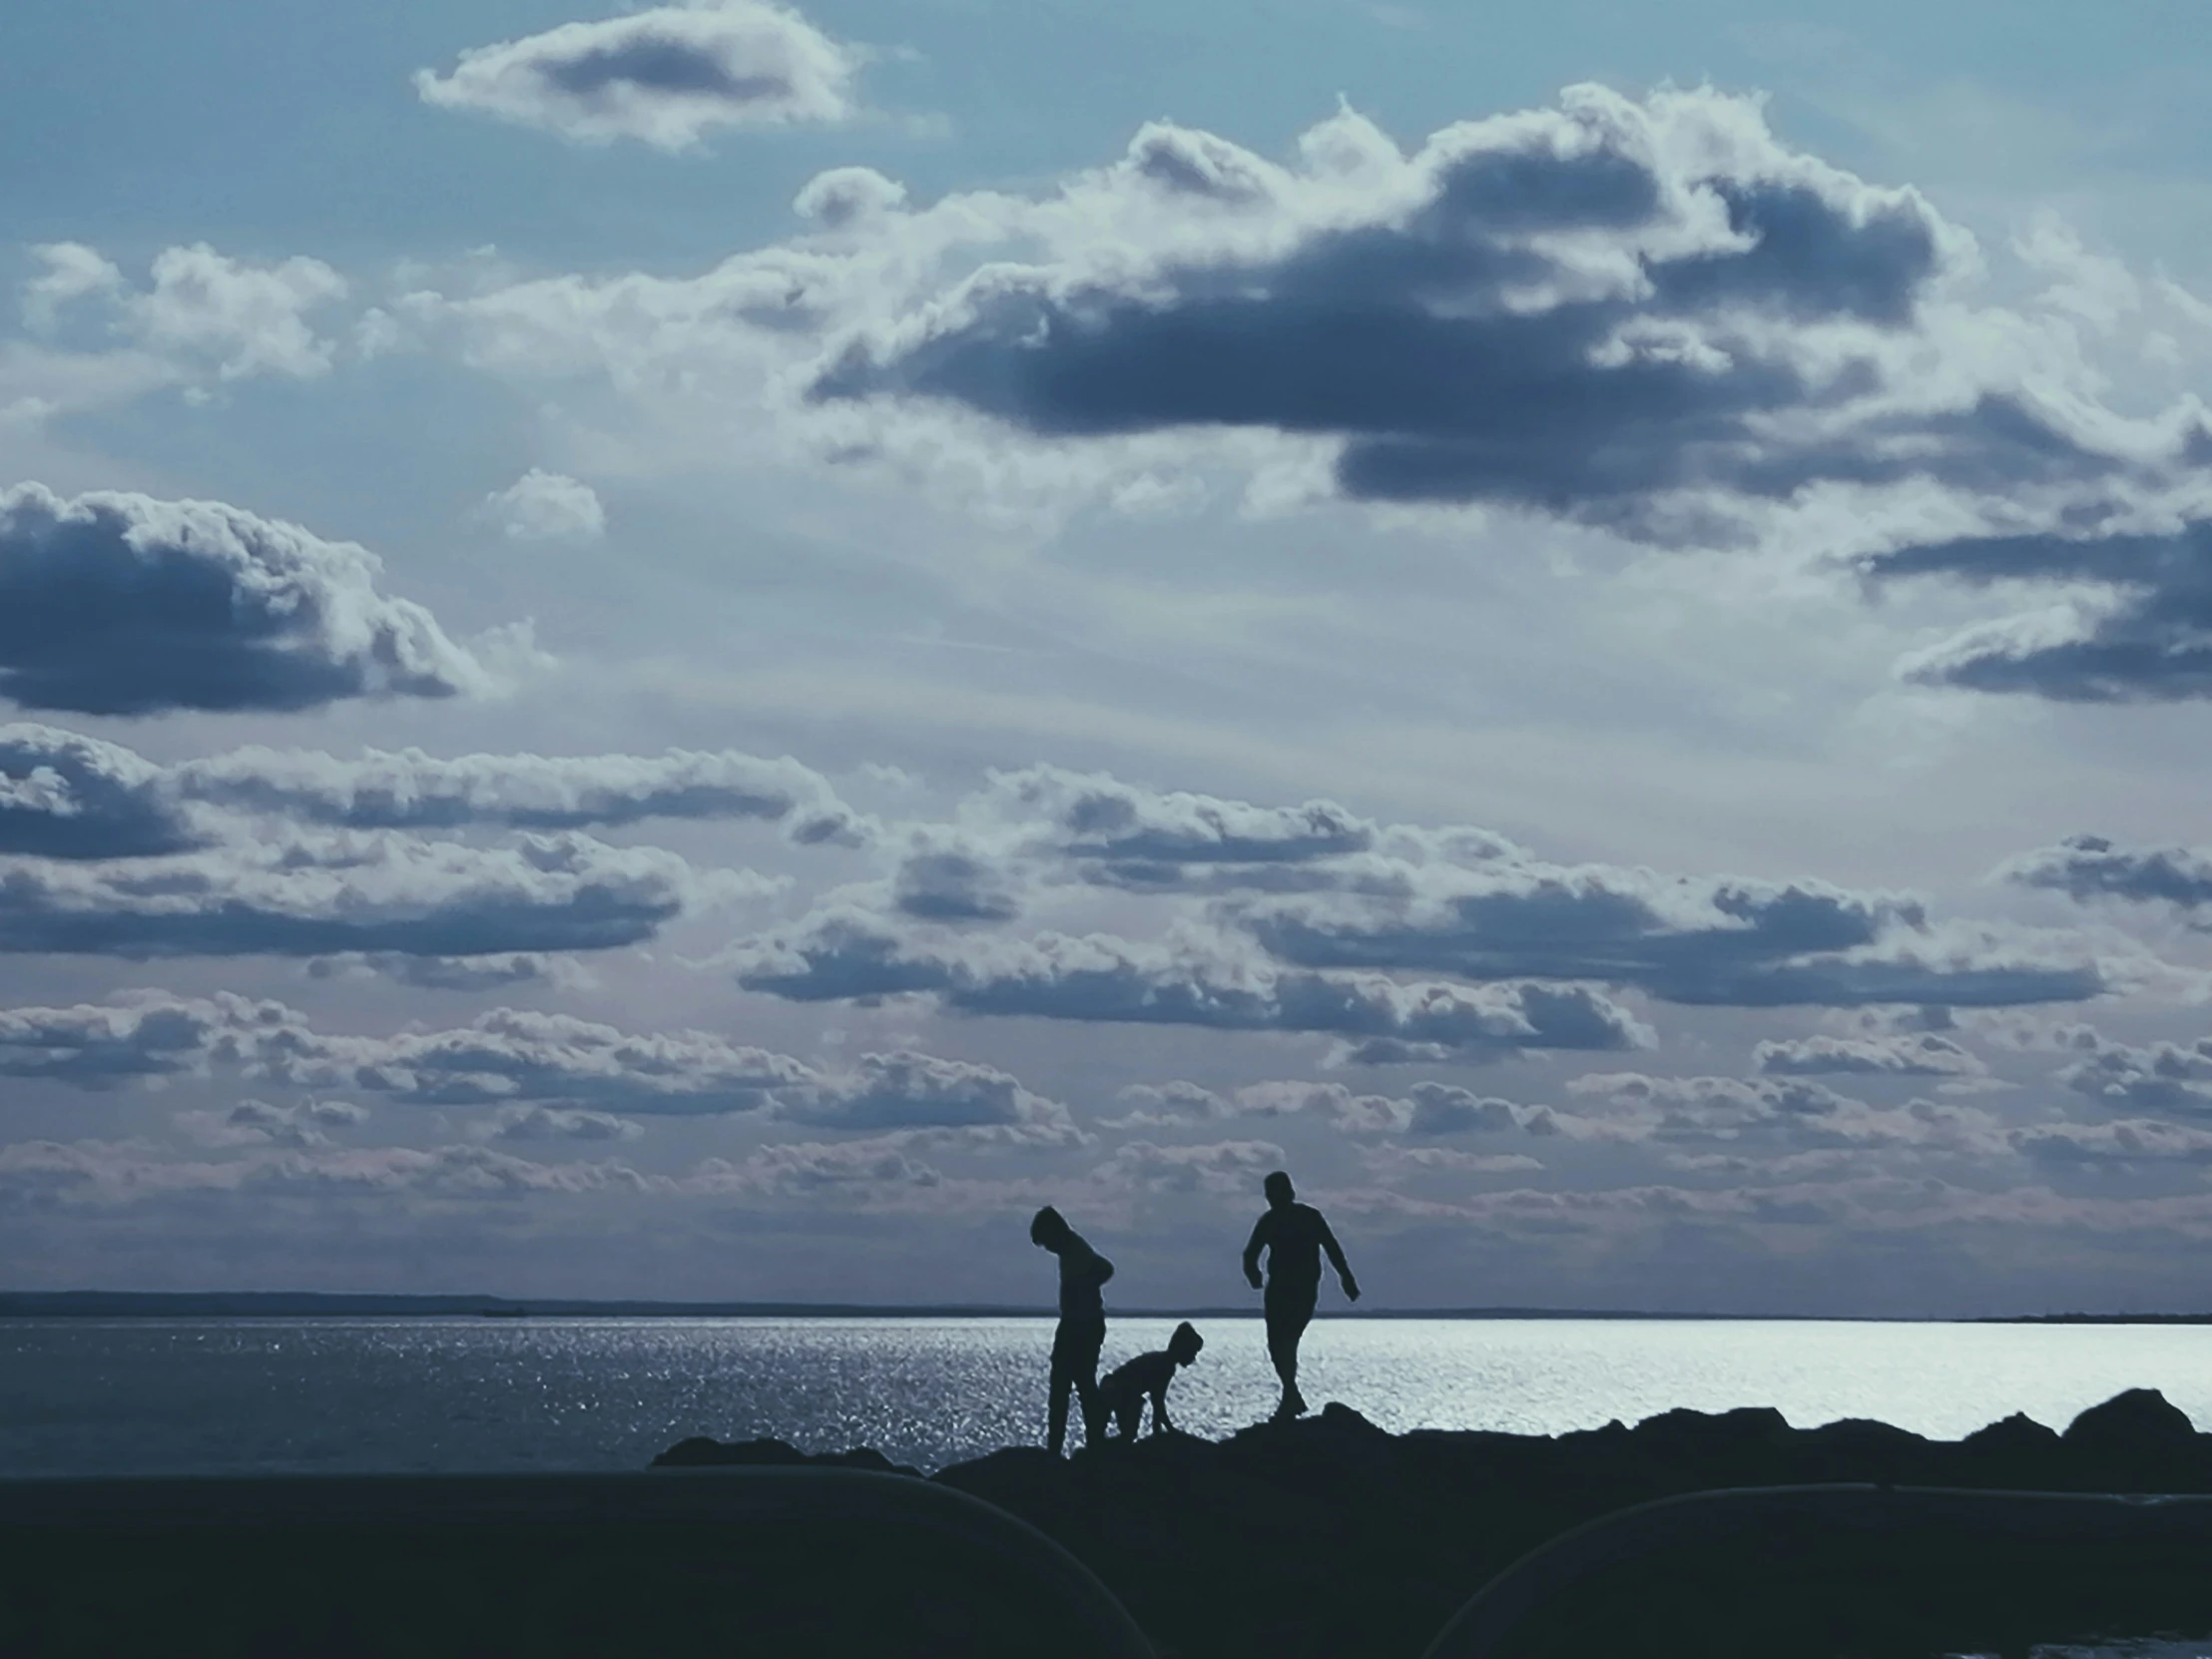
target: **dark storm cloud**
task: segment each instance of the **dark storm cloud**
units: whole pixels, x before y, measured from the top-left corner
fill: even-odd
[[[1981,586],[2004,581],[2087,582],[2107,590],[2104,598],[1981,625],[1907,663],[1905,672],[1917,682],[2082,703],[2172,702],[2212,697],[2212,521],[2195,520],[2171,535],[2066,533],[1972,538],[1909,547],[1864,561],[1870,577],[1885,579],[1935,575]],[[2200,474],[2212,461],[2212,440],[2200,436],[2194,460]]]
[[[2160,902],[2191,914],[2212,903],[2212,855],[2193,847],[2123,847],[2102,836],[2079,835],[2008,861],[1995,872],[1997,877],[2025,886],[2062,891],[2079,900],[2110,897],[2136,902]]]
[[[0,696],[27,707],[113,715],[149,715],[181,710],[281,712],[314,709],[345,698],[448,697],[489,687],[491,675],[420,606],[378,592],[379,561],[356,545],[323,542],[302,529],[215,502],[165,502],[134,494],[96,493],[65,501],[36,483],[0,492]]]
[[[0,952],[110,955],[128,958],[270,954],[301,956],[389,952],[437,957],[604,949],[642,942],[695,903],[762,887],[757,877],[695,870],[676,854],[655,848],[617,848],[579,836],[520,836],[514,846],[486,849],[372,833],[236,843],[175,857],[97,864],[0,857]]]
[[[1209,135],[1148,126],[1120,165],[1068,188],[1069,209],[1093,204],[1157,238],[1092,239],[1028,264],[1001,262],[851,337],[817,375],[815,399],[944,399],[1045,437],[1098,436],[1197,426],[1256,428],[1341,439],[1335,481],[1348,497],[1388,501],[1509,503],[1658,535],[1668,495],[1779,502],[1817,483],[1884,486],[1918,478],[1972,492],[2115,477],[2129,468],[2018,391],[1965,374],[1936,392],[1915,353],[1926,304],[1971,265],[1970,244],[1911,190],[1882,190],[1782,146],[1754,102],[1706,92],[1662,93],[1643,103],[1580,86],[1557,108],[1445,128],[1408,161],[1351,115],[1309,136],[1309,170],[1293,174]],[[1361,152],[1334,175],[1331,156]]]
[[[836,121],[850,114],[849,85],[856,58],[790,9],[760,0],[720,0],[716,3],[666,6],[601,21],[569,23],[530,37],[464,52],[449,76],[419,71],[413,82],[424,101],[450,108],[476,110],[592,142],[631,137],[667,150],[685,150],[712,128]]]
[[[1233,952],[1195,953],[1099,935],[1078,938],[1048,932],[1023,941],[931,937],[864,909],[832,908],[741,945],[735,953],[740,985],[798,1001],[829,1001],[924,992],[953,1012],[1097,1022],[1196,1026],[1221,1030],[1321,1033],[1348,1040],[1355,1060],[1376,1061],[1508,1053],[1528,1048],[1620,1049],[1648,1039],[1630,1015],[1604,998],[1578,987],[1498,986],[1476,990],[1436,984],[1402,984],[1379,974],[1334,975],[1276,969]]]

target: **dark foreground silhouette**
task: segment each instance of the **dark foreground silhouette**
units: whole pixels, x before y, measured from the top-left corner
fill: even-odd
[[[2016,1414],[1957,1441],[1934,1441],[1881,1422],[1853,1420],[1799,1431],[1772,1409],[1666,1413],[1637,1424],[1548,1437],[1433,1430],[1390,1435],[1339,1403],[1308,1419],[1267,1423],[1215,1443],[1177,1432],[1103,1444],[1063,1461],[1036,1447],[1011,1448],[940,1470],[932,1479],[993,1503],[1036,1526],[1092,1569],[1144,1627],[1164,1659],[1346,1659],[1421,1655],[1461,1605],[1520,1556],[1583,1523],[1645,1501],[1714,1488],[1849,1482],[1965,1489],[2212,1493],[2212,1440],[2154,1390],[2133,1390],[2085,1412],[2061,1433]],[[1983,1652],[2025,1653],[2027,1641],[2082,1634],[2107,1614],[2152,1616],[2195,1637],[2212,1629],[2212,1561],[2150,1562],[2074,1540],[2061,1551],[2016,1540],[1986,1549],[1938,1529],[1921,1537],[1848,1527],[1814,1547],[1784,1527],[1628,1568],[1605,1596],[1568,1597],[1552,1637],[1536,1632],[1514,1653],[1821,1654],[1806,1631],[1854,1633],[1843,1651],[1908,1656],[1924,1630]],[[655,1459],[661,1465],[824,1463],[892,1469],[866,1449],[813,1457],[775,1439],[729,1444],[697,1437]],[[1987,1590],[1948,1628],[1945,1597],[1976,1583]],[[1888,1646],[1867,1620],[1922,1620]]]
[[[1318,1306],[1322,1256],[1325,1251],[1349,1301],[1358,1302],[1361,1290],[1337,1239],[1318,1209],[1296,1201],[1295,1187],[1288,1173],[1275,1170],[1264,1179],[1263,1187],[1269,1206],[1255,1226],[1243,1254],[1243,1272],[1254,1290],[1265,1290],[1264,1306],[1269,1356],[1283,1387],[1277,1417],[1297,1416],[1309,1408],[1297,1382],[1299,1346]],[[1264,1282],[1260,1264],[1264,1252],[1268,1260]]]

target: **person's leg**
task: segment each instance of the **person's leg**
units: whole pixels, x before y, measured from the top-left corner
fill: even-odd
[[[1075,1384],[1075,1376],[1070,1361],[1070,1333],[1068,1323],[1063,1320],[1056,1330],[1052,1353],[1048,1400],[1048,1448],[1057,1456],[1064,1445],[1069,1393]]]
[[[1301,1338],[1314,1313],[1314,1302],[1293,1294],[1269,1298],[1265,1310],[1270,1358],[1284,1388],[1279,1414],[1294,1415],[1306,1410],[1306,1403],[1298,1387],[1298,1350]]]
[[[1134,1439],[1138,1433],[1143,1407],[1143,1396],[1133,1391],[1115,1398],[1111,1403],[1114,1417],[1121,1436],[1125,1439]]]
[[[1096,1445],[1103,1439],[1105,1426],[1098,1394],[1097,1368],[1105,1334],[1104,1322],[1080,1328],[1071,1345],[1070,1370],[1073,1384],[1083,1415],[1087,1445]]]

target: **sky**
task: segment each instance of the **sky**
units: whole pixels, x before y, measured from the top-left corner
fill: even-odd
[[[15,8],[0,30],[0,1275],[9,1289],[281,1289],[1033,1305],[1051,1292],[1026,1219],[1050,1202],[1118,1263],[1123,1307],[1229,1304],[1264,1173],[1285,1167],[1344,1239],[1371,1305],[1932,1316],[2212,1307],[2212,783],[2197,764],[2212,716],[2212,117],[2203,0],[1926,5],[1241,3],[738,0],[605,12],[568,0],[75,2]]]

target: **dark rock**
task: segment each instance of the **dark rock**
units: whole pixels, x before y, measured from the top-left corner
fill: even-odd
[[[2023,1413],[2016,1412],[1969,1434],[1960,1442],[1963,1447],[1979,1454],[2009,1456],[2044,1456],[2061,1446],[2061,1437],[2057,1431]]]
[[[2068,1446],[2099,1455],[2135,1458],[2182,1450],[2195,1451],[2196,1433],[2191,1419],[2155,1389],[2130,1389],[2080,1413],[2064,1430],[2062,1438]]]
[[[687,1467],[714,1466],[825,1466],[847,1467],[919,1477],[919,1470],[894,1463],[873,1449],[862,1447],[835,1453],[810,1454],[774,1437],[724,1444],[703,1435],[687,1438],[653,1458],[653,1466]]]
[[[1669,1411],[1636,1424],[1547,1436],[1458,1431],[1387,1432],[1342,1403],[1300,1419],[1256,1425],[1217,1443],[1179,1432],[1108,1442],[1061,1459],[1038,1447],[1007,1448],[939,1471],[933,1478],[1001,1506],[1046,1532],[1094,1569],[1170,1657],[1340,1659],[1347,1655],[1419,1655],[1456,1608],[1508,1563],[1561,1532],[1637,1502],[1714,1487],[1831,1482],[2026,1489],[2212,1492],[2212,1441],[2155,1392],[2137,1389],[2082,1413],[2064,1435],[2017,1414],[1955,1442],[1937,1442],[1882,1422],[1852,1419],[1797,1431],[1775,1410]],[[776,1439],[727,1446],[699,1438],[671,1448],[657,1462],[844,1463],[889,1467],[872,1452],[814,1458]]]

